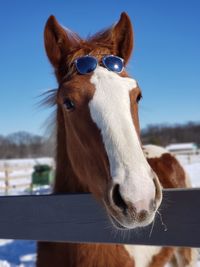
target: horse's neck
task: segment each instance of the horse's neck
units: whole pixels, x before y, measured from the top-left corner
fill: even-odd
[[[62,267],[72,267],[76,266],[81,267],[102,266],[102,267],[106,266],[113,267],[133,267],[133,259],[129,255],[125,248],[121,245],[91,244],[85,244],[55,243],[40,242],[38,245],[38,249],[37,266],[40,267],[53,267],[57,266]]]
[[[64,120],[62,111],[60,107],[58,107],[57,112],[57,134],[56,161],[56,175],[55,179],[54,192],[58,193],[73,192],[88,192],[87,188],[86,188],[80,183],[78,178],[72,168],[67,154],[66,133],[64,125]]]

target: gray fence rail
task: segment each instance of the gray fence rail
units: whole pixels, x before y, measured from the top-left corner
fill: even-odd
[[[200,247],[200,189],[174,190],[164,190],[164,195],[159,214],[157,214],[154,225],[139,229],[128,231],[118,231],[114,229],[101,205],[95,201],[93,197],[89,194],[48,195],[34,196],[6,196],[0,197],[0,238],[11,239],[37,240],[50,241],[83,242],[113,243],[136,244],[155,245]]]

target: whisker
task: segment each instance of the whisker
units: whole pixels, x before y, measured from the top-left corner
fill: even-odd
[[[155,217],[154,219],[150,230],[149,237],[150,239],[151,237],[155,223]]]
[[[158,210],[157,212],[160,218],[161,223],[164,228],[165,233],[168,229],[166,224],[164,223],[162,215]]]

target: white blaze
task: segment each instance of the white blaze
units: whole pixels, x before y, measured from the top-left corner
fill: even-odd
[[[138,205],[144,205],[143,200],[146,198],[149,206],[149,200],[154,199],[155,190],[151,174],[151,170],[146,160],[142,151],[135,127],[133,123],[130,107],[130,91],[137,87],[137,83],[134,79],[123,77],[102,67],[98,66],[94,72],[91,79],[91,83],[94,84],[96,90],[92,99],[89,104],[92,119],[100,129],[105,147],[108,156],[110,167],[110,171],[113,181],[120,185],[120,192],[125,199],[135,203],[141,203]]]

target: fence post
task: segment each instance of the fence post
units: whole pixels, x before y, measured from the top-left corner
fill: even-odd
[[[5,172],[5,194],[8,195],[9,187],[9,172],[7,163],[4,164]]]

